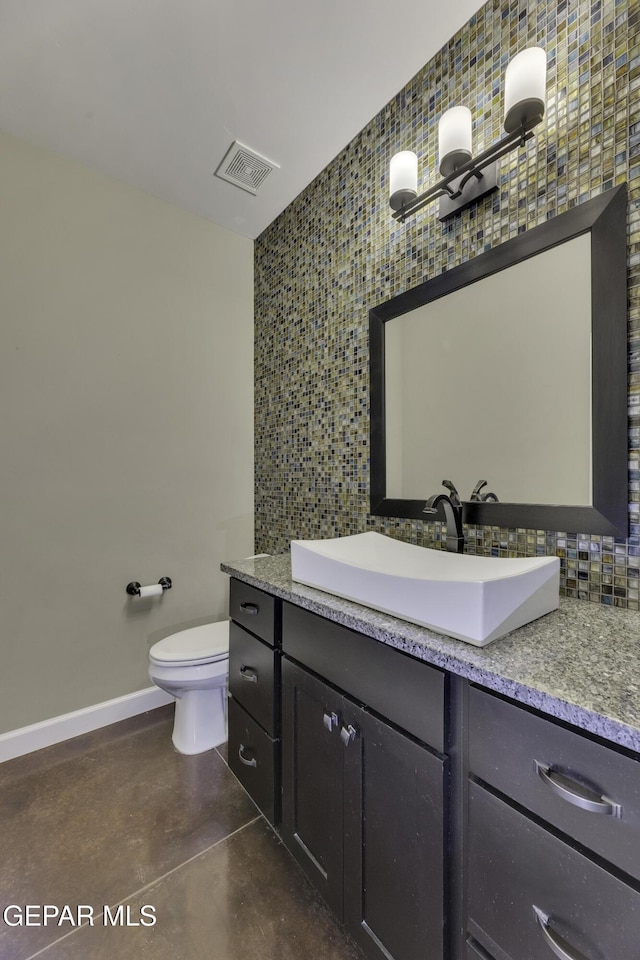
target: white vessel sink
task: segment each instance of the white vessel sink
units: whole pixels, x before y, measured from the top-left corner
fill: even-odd
[[[374,532],[328,540],[300,540],[291,542],[292,580],[331,593],[481,647],[559,606],[559,559],[555,557],[527,558],[493,558],[454,554],[408,544]]]

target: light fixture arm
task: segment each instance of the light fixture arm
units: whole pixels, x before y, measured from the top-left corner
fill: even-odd
[[[500,140],[478,156],[462,164],[451,173],[427,190],[392,213],[394,219],[403,223],[407,217],[415,213],[429,203],[445,195],[450,199],[456,199],[461,195],[465,186],[472,177],[482,178],[482,170],[519,146],[523,145],[534,136],[531,128],[538,120],[529,125],[524,124],[516,130]],[[455,190],[449,185],[455,181]]]

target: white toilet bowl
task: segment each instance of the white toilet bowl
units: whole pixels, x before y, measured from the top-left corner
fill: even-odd
[[[153,645],[149,652],[149,677],[156,685],[176,698],[174,726],[172,740],[177,750],[184,754],[198,754],[221,744],[227,740],[227,691],[229,664],[229,621],[220,621],[191,628],[175,633]]]

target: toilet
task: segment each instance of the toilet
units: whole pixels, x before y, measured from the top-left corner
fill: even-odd
[[[175,748],[182,754],[198,754],[221,744],[227,740],[227,692],[229,665],[229,621],[220,621],[189,628],[170,635],[152,646],[149,652],[149,675],[153,683],[176,698],[174,726],[172,738]]]

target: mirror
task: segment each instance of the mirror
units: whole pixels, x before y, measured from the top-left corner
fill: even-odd
[[[374,515],[422,519],[425,498],[440,491],[443,478],[453,481],[464,503],[464,521],[470,523],[624,536],[627,532],[626,188],[622,186],[575,208],[379,306],[370,311],[371,389],[371,511]],[[471,490],[483,479],[500,502],[470,501]]]
[[[385,324],[385,430],[387,493],[391,498],[418,499],[425,489],[438,493],[442,478],[442,463],[461,494],[470,494],[479,478],[486,479],[500,501],[553,504],[560,503],[591,504],[591,312],[589,235],[585,234],[480,280]],[[544,290],[547,309],[541,310],[536,297],[521,297],[522,290]],[[572,378],[570,403],[565,396],[567,375]]]

